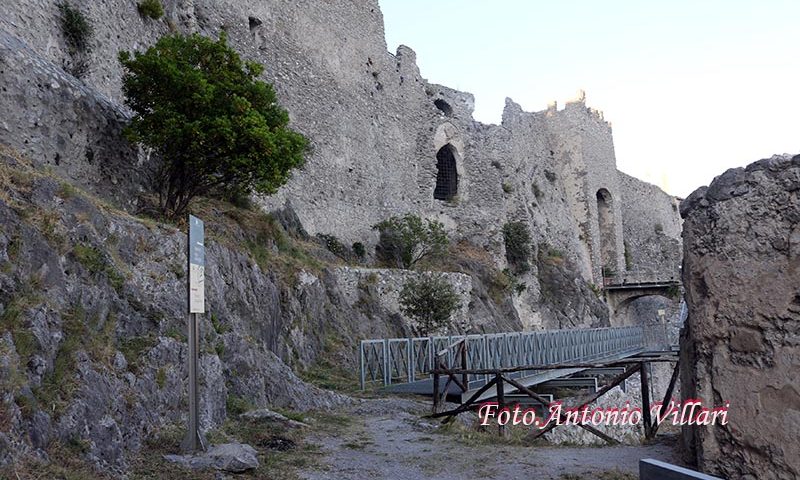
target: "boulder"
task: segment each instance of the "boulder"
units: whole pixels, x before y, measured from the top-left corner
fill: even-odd
[[[259,464],[256,451],[251,445],[236,443],[228,443],[211,447],[207,452],[195,455],[164,455],[165,460],[179,464],[187,468],[196,469],[205,469],[212,468],[223,471],[233,473],[239,473],[258,468]]]
[[[682,203],[684,251],[683,279],[689,313],[681,353],[683,399],[699,398],[705,406],[729,406],[727,425],[684,426],[684,438],[693,462],[706,472],[730,478],[788,479],[800,477],[800,443],[797,439],[800,428],[800,197],[800,156],[783,155],[760,161],[745,168],[731,169],[715,179],[710,186],[694,192]]]

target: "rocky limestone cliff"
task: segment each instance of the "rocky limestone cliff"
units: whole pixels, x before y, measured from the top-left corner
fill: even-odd
[[[705,471],[733,479],[795,479],[800,475],[800,316],[800,160],[799,156],[777,156],[754,163],[746,168],[731,169],[715,179],[711,185],[697,190],[682,203],[681,212],[684,218],[684,259],[683,276],[689,313],[681,356],[683,398],[700,398],[706,406],[730,403],[729,425],[685,428],[684,433],[694,461]]]

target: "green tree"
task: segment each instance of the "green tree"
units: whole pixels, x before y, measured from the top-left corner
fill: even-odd
[[[406,281],[400,293],[399,300],[401,312],[412,319],[417,323],[417,333],[421,335],[430,335],[449,325],[452,313],[461,307],[459,298],[452,285],[440,275],[426,275],[419,278],[411,278]]]
[[[529,259],[531,255],[531,236],[527,226],[522,222],[517,221],[506,223],[502,229],[506,251],[506,258],[512,268],[513,272],[518,275],[528,272],[530,269]]]
[[[375,252],[379,259],[388,264],[398,268],[411,269],[422,260],[442,255],[446,251],[448,244],[448,239],[442,223],[434,220],[427,219],[423,221],[418,215],[407,214],[401,218],[394,216],[373,226],[373,229],[380,231],[380,240]]]
[[[287,112],[277,104],[276,95],[271,85],[257,79],[264,66],[243,59],[227,45],[224,32],[217,41],[195,34],[191,36],[173,35],[163,37],[144,53],[120,52],[119,59],[125,69],[123,88],[126,103],[136,114],[125,132],[129,139],[152,148],[161,155],[162,161],[154,176],[153,187],[158,197],[159,210],[172,219],[182,215],[195,196],[210,194],[272,194],[289,179],[291,170],[303,164],[307,141],[303,136],[287,127],[289,119]]]

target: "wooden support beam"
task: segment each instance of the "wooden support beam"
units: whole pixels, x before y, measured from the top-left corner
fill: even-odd
[[[505,406],[504,383],[502,374],[498,372],[495,377],[495,382],[497,397],[498,408],[498,412],[502,411]],[[498,432],[500,436],[504,437],[506,434],[506,430],[504,425],[498,423]]]
[[[467,353],[467,343],[465,340],[461,345],[460,349],[461,357],[461,366],[462,370],[466,370],[468,368]],[[469,383],[468,379],[469,373],[462,373],[462,391],[467,392]]]
[[[433,402],[432,413],[438,413],[440,407],[439,396],[439,391],[440,375],[439,370],[437,364],[437,368],[433,372]]]
[[[606,393],[626,379],[641,369],[641,364],[637,364],[624,373],[618,376],[608,385],[604,387],[593,395],[579,406],[576,408],[579,410],[592,403],[598,398]],[[580,424],[578,425],[610,443],[618,443],[617,441],[588,425]],[[508,379],[509,383],[538,401],[543,397],[541,397],[515,381]],[[533,440],[540,437],[550,431],[558,425],[554,423],[551,423],[546,427],[529,437]]]
[[[650,409],[650,393],[649,389],[648,366],[646,362],[642,362],[640,365],[641,393],[642,403],[642,419],[644,426],[645,437],[648,439],[652,438],[652,423]]]
[[[434,418],[447,417],[454,418],[454,416],[470,409],[474,403],[476,399],[493,386],[494,386],[496,379],[492,379],[477,391],[465,402],[460,406],[452,410],[444,412],[434,412],[433,414],[425,416],[424,418]]]
[[[668,387],[665,393],[664,398],[661,404],[662,405],[662,409],[667,407],[671,399],[678,376],[679,372],[679,362],[676,362],[671,377]],[[657,433],[660,423],[655,421],[652,428],[652,436],[655,437]]]

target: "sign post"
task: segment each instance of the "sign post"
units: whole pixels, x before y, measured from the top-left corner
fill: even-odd
[[[188,253],[189,251],[188,302],[190,316],[188,330],[189,360],[189,382],[188,386],[189,408],[188,429],[181,446],[183,451],[192,452],[206,450],[206,443],[200,430],[199,417],[198,372],[199,340],[198,326],[199,322],[198,315],[205,312],[204,303],[204,276],[205,258],[204,235],[204,224],[199,218],[189,215],[189,222]]]

